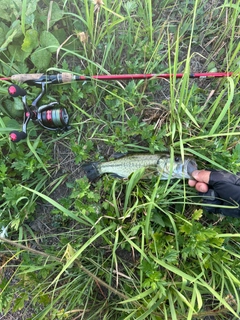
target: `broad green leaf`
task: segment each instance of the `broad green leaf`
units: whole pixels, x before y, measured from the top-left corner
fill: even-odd
[[[2,22],[0,24],[0,47],[3,42],[4,42],[6,34],[7,33],[9,28]]]
[[[24,52],[32,52],[38,45],[38,32],[36,30],[30,29],[31,30],[27,30],[26,33],[22,46],[23,47],[21,47]]]
[[[29,297],[28,293],[24,293],[24,292],[20,294],[18,298],[16,298],[16,300],[14,302],[13,308],[13,312],[15,312],[24,308],[26,302],[29,298]]]
[[[11,21],[11,14],[10,16],[8,8],[10,8],[10,3],[4,0],[0,0],[0,5],[1,19],[8,20],[6,21]]]
[[[189,235],[192,231],[192,226],[188,224],[182,224],[179,229],[180,229],[181,232],[186,234]]]
[[[14,57],[15,61],[22,62],[30,55],[30,52],[24,52],[18,44],[12,44],[8,46],[8,50],[11,55],[12,56]]]
[[[38,4],[39,0],[28,0],[27,2],[26,15],[27,17],[34,13],[35,12],[37,8],[37,2]],[[21,2],[23,1],[21,0],[20,0]]]
[[[22,118],[23,114],[23,107],[22,103],[20,99],[18,99],[20,103],[18,103],[17,101],[15,105],[15,100],[18,100],[16,99],[13,100],[7,99],[3,101],[0,107],[1,112],[3,112],[3,114],[9,116],[13,118]],[[20,124],[17,124],[17,128],[19,125]],[[16,123],[14,126],[16,127]],[[22,107],[22,109],[19,108]]]
[[[29,24],[30,20],[33,24],[34,15],[32,14],[36,12],[37,4],[39,0],[29,0],[27,1],[27,5],[24,9],[23,6],[23,0],[14,0],[8,1],[4,0],[0,0],[0,5],[1,19],[8,21],[13,21],[13,20],[14,16],[16,18],[14,20],[19,19],[19,15],[22,14],[22,17],[24,14],[25,21],[28,25]]]
[[[6,48],[8,45],[8,44],[12,42],[17,33],[17,30],[13,30],[13,32],[11,34],[2,45],[1,48],[2,49]]]
[[[9,30],[5,36],[5,42],[1,45],[1,49],[3,49],[7,47],[14,39],[15,38],[19,37],[22,33],[20,26],[20,21],[16,20],[18,21],[14,21]]]
[[[54,35],[47,31],[43,31],[41,34],[40,38],[40,42],[41,46],[48,49],[51,53],[56,52],[59,46],[60,46],[59,42]]]
[[[62,43],[66,40],[68,36],[64,28],[58,28],[60,29],[53,30],[52,33],[58,40],[61,44]],[[69,45],[69,43],[65,44],[68,45]]]
[[[12,21],[14,15],[16,17],[14,18],[19,18],[19,15],[22,11],[22,0],[14,0],[8,1],[4,0],[0,0],[0,5],[1,19],[8,21]],[[25,11],[24,14],[27,17],[36,11],[37,3],[40,0],[28,0],[27,2],[27,6]]]
[[[22,101],[21,100],[17,98],[13,98],[14,100],[14,108],[16,111],[20,111],[18,110],[23,111],[24,110]]]
[[[26,18],[36,11],[37,6],[37,2],[38,4],[39,0],[28,0],[27,3],[26,9],[24,9],[22,5],[23,5],[23,0],[13,0],[15,1],[11,1],[11,3],[7,4],[9,9],[10,6],[12,11],[12,12],[17,18],[19,15],[20,12],[21,14],[22,10],[24,10],[23,14],[24,14]]]
[[[47,69],[47,68],[49,65],[51,58],[51,52],[49,50],[40,48],[31,55],[31,59],[33,63],[36,67],[37,69],[42,70]]]

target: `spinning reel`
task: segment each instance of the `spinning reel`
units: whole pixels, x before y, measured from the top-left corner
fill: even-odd
[[[21,96],[24,109],[24,117],[23,122],[22,131],[18,131],[14,130],[9,134],[11,141],[16,142],[26,138],[27,134],[27,126],[29,121],[32,120],[35,124],[39,124],[44,128],[48,130],[55,131],[65,131],[71,128],[68,123],[69,121],[69,117],[67,112],[65,108],[58,108],[58,102],[52,102],[46,105],[38,106],[37,104],[45,93],[46,87],[47,82],[43,81],[45,82],[35,83],[33,84],[37,85],[41,84],[42,89],[41,92],[35,99],[30,106],[27,104],[27,100],[26,98],[27,92],[23,89],[16,85],[12,84],[8,89],[8,91],[11,97],[17,97]]]

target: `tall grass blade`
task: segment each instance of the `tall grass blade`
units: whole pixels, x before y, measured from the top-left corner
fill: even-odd
[[[44,164],[43,164],[42,160],[37,153],[36,150],[40,140],[40,136],[38,136],[35,140],[33,146],[31,143],[29,137],[27,137],[27,142],[28,146],[31,151],[42,167],[49,177],[51,176],[51,175]]]
[[[132,174],[130,179],[127,185],[125,197],[124,204],[123,212],[124,214],[127,210],[127,207],[130,200],[132,190],[134,189],[136,185],[143,176],[144,174],[145,169],[143,168],[140,169],[136,171]]]
[[[93,236],[88,240],[86,242],[79,250],[74,253],[73,254],[67,261],[60,272],[50,285],[54,285],[60,278],[63,273],[77,260],[84,250],[86,250],[89,246],[92,243],[98,238],[105,233],[111,229],[112,229],[112,226],[110,226],[102,230]]]
[[[234,83],[232,78],[228,77],[227,79],[228,79],[230,87],[230,91],[228,97],[227,103],[226,103],[217,119],[216,119],[214,124],[212,128],[209,133],[209,135],[210,135],[214,134],[219,126],[225,115],[229,109],[231,104],[233,100],[234,94]]]
[[[26,18],[27,2],[27,1],[28,0],[22,0],[22,4],[21,17],[21,26],[22,32],[25,36],[26,30],[25,31]]]
[[[54,200],[40,192],[37,191],[22,185],[21,186],[21,187],[37,195],[41,198],[43,199],[53,206],[60,210],[64,214],[69,217],[75,220],[80,223],[82,223],[86,225],[94,225],[94,222],[85,215],[83,218],[80,218],[71,211],[67,209]]]

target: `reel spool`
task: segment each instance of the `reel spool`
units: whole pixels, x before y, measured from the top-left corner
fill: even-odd
[[[43,106],[39,108],[37,115],[37,122],[43,127],[49,130],[55,130],[64,129],[64,130],[68,129],[68,127],[69,117],[66,109],[64,108],[52,108],[52,104],[48,104],[50,105]],[[55,104],[57,103],[52,103]]]

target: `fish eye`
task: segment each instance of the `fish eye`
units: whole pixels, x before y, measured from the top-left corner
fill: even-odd
[[[175,162],[179,162],[180,160],[180,158],[179,157],[175,157]]]

